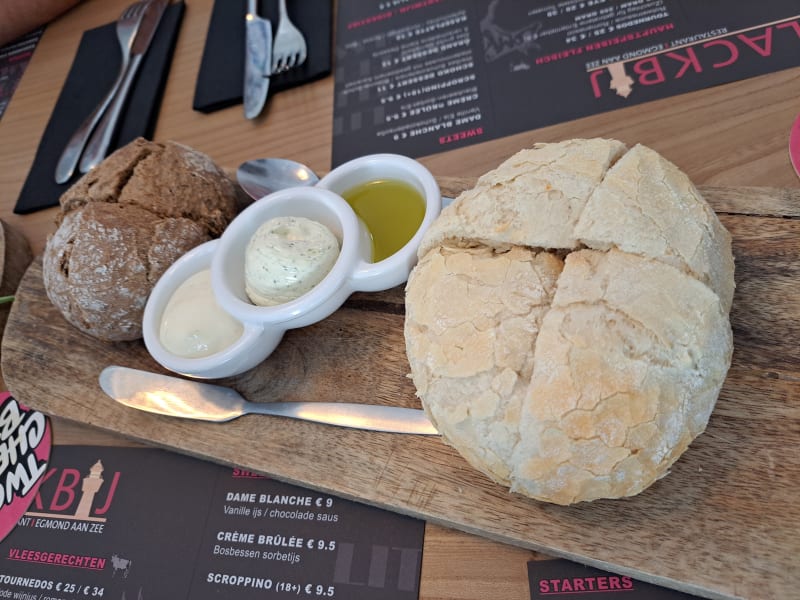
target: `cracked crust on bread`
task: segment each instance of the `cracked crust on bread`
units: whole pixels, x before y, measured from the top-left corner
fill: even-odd
[[[490,477],[509,486],[510,471],[506,466],[508,456],[518,440],[518,423],[523,400],[533,367],[533,343],[555,290],[555,284],[563,266],[562,260],[551,254],[516,246],[507,252],[497,252],[489,248],[458,249],[438,248],[424,256],[420,268],[414,271],[407,301],[406,335],[411,355],[424,357],[411,372],[419,394],[426,399],[424,405],[434,425],[449,432],[447,440]],[[494,447],[481,441],[489,438],[498,440]]]
[[[628,152],[618,141],[573,140],[559,144],[540,145],[516,155],[459,197],[425,235],[420,258],[407,283],[405,335],[412,378],[427,413],[442,434],[475,468],[517,493],[559,504],[636,495],[664,475],[697,435],[704,431],[731,362],[732,338],[728,316],[734,285],[730,236],[683,172],[651,150],[639,145]],[[537,186],[520,185],[526,166],[533,165]],[[548,211],[553,196],[571,207]],[[570,216],[554,237],[552,220]],[[585,157],[604,149],[594,162]],[[593,178],[580,180],[590,170]]]
[[[615,140],[594,139],[590,140],[572,140],[556,144],[538,144],[515,154],[496,169],[480,177],[475,187],[462,193],[450,206],[445,207],[426,233],[417,252],[421,259],[430,249],[440,245],[461,246],[486,246],[501,249],[514,245],[552,249],[576,249],[580,244],[575,235],[574,228],[591,193],[604,177],[609,168],[625,152],[625,145]]]
[[[708,286],[665,263],[616,250],[605,252],[585,250],[568,255],[552,304],[545,317],[536,343],[533,372],[518,426],[525,433],[509,460],[514,466],[511,489],[562,504],[591,499],[636,495],[663,475],[705,427],[725,377],[732,353],[732,339],[727,317],[719,298]]]

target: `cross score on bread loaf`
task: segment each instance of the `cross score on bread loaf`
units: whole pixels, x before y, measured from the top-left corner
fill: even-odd
[[[705,428],[732,360],[732,336],[728,317],[734,293],[734,267],[730,236],[684,172],[652,150],[639,144],[630,150],[616,140],[590,139],[538,145],[512,156],[444,210],[425,235],[406,292],[405,344],[418,397],[442,436],[476,468],[510,489],[537,499],[562,504],[635,495],[660,478]]]

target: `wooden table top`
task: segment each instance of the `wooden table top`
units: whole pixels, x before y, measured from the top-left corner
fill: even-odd
[[[800,72],[798,68],[610,112],[422,158],[422,162],[437,176],[478,176],[520,149],[537,142],[596,136],[615,137],[630,145],[640,142],[657,150],[681,167],[697,184],[725,186],[762,186],[798,189],[800,182],[788,158],[788,136],[792,122],[800,111]],[[209,154],[218,164],[233,168],[245,159],[264,156],[280,156],[300,160],[318,172],[330,169],[333,110],[333,77],[273,95],[263,115],[254,121],[244,120],[240,105],[207,115],[192,111],[191,104],[213,0],[191,0],[187,5],[155,133],[155,140],[173,139]],[[129,0],[87,0],[48,27],[0,124],[0,218],[27,235],[35,255],[42,251],[47,235],[54,230],[55,208],[23,216],[12,212],[42,134],[65,79],[83,31],[113,21]],[[542,555],[431,524],[426,529],[420,598],[427,599],[503,597],[512,600],[529,598],[526,562]],[[58,420],[54,422],[55,442],[62,444],[133,444],[123,438]]]

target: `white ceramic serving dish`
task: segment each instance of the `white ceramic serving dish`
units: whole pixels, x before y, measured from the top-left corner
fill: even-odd
[[[167,369],[183,375],[201,378],[219,378],[239,374],[252,368],[264,360],[277,346],[283,335],[283,331],[275,329],[268,329],[259,324],[251,322],[242,322],[243,332],[237,341],[220,352],[201,358],[189,358],[176,355],[165,348],[160,339],[159,331],[164,309],[177,288],[190,277],[198,272],[211,267],[212,260],[220,242],[219,240],[212,240],[197,247],[185,254],[169,267],[156,284],[149,297],[144,311],[143,322],[143,336],[147,350],[156,361]]]
[[[166,368],[184,375],[202,378],[219,378],[242,373],[266,359],[279,343],[286,330],[310,325],[329,316],[355,291],[382,291],[405,282],[416,261],[416,255],[422,236],[441,210],[441,194],[433,176],[417,161],[399,155],[379,154],[355,159],[333,170],[314,187],[290,188],[273,193],[252,203],[230,223],[219,240],[204,244],[179,259],[156,284],[145,309],[144,326],[146,347],[157,362]],[[331,270],[314,288],[294,300],[274,306],[257,306],[250,301],[245,292],[245,250],[251,237],[265,221],[278,216],[306,217],[326,225],[340,241],[340,253]],[[238,341],[225,350],[204,358],[184,358],[168,352],[158,338],[161,316],[168,300],[180,284],[193,274],[210,265],[212,288],[219,306],[244,325],[245,331]],[[426,208],[422,223],[413,237],[398,251],[386,259],[373,263],[370,259],[372,248],[369,232],[350,206],[339,194],[362,183],[381,178],[400,179],[414,186],[424,198]]]

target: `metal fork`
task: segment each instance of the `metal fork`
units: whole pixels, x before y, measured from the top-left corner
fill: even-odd
[[[288,17],[285,0],[279,0],[279,21],[273,44],[272,63],[272,74],[278,73],[289,68],[301,65],[305,61],[307,54],[307,48],[305,38]]]
[[[60,184],[65,183],[72,177],[88,139],[115,96],[121,85],[130,60],[130,51],[145,12],[146,2],[142,1],[134,3],[126,8],[118,19],[116,26],[116,31],[122,55],[122,63],[116,80],[107,95],[76,131],[70,139],[62,154],[56,167],[55,176],[55,181]]]

